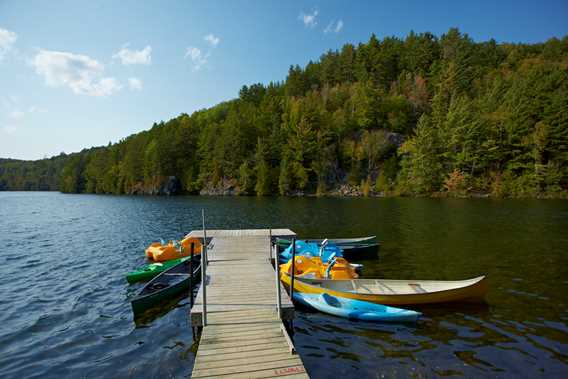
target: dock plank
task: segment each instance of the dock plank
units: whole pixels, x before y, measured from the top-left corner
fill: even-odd
[[[207,362],[223,361],[253,356],[267,356],[271,355],[289,353],[288,347],[277,347],[275,348],[265,349],[256,351],[252,355],[250,351],[239,351],[232,353],[225,353],[221,355],[201,355],[199,361],[200,363]]]
[[[283,348],[288,348],[288,345],[284,341],[279,341],[275,343],[265,343],[261,345],[241,346],[238,347],[222,348],[199,349],[198,352],[199,352],[198,357],[206,356],[223,356],[224,354],[228,354],[240,352],[250,352],[253,356],[256,352],[270,349]],[[196,363],[198,358],[196,355]]]
[[[280,370],[291,367],[302,367],[303,372],[304,371],[301,359],[292,356],[287,359],[272,361],[261,363],[247,363],[229,367],[225,367],[205,369],[196,369],[192,375],[194,378],[211,376],[215,376],[231,374],[237,374],[248,373],[270,369],[271,370]]]

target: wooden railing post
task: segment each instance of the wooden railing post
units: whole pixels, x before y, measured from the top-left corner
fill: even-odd
[[[189,284],[190,290],[190,307],[193,307],[194,303],[193,287],[194,281],[193,265],[194,251],[194,243],[192,242],[190,246],[190,254],[189,258],[190,260],[189,264],[190,276],[190,280]]]
[[[271,228],[269,228],[269,262],[271,262],[272,258],[272,245],[273,247],[272,240],[272,235]]]
[[[276,284],[277,310],[278,317],[281,319],[282,317],[281,305],[282,301],[281,296],[280,272],[280,268],[278,258],[278,254],[279,253],[275,252],[274,257]]]
[[[293,301],[294,289],[295,267],[296,247],[295,243],[297,238],[293,237],[292,240],[292,254],[291,275],[290,296],[292,301]]]
[[[206,285],[207,253],[207,241],[205,221],[205,213],[203,208],[202,211],[203,233],[203,240],[201,256],[201,270],[202,292],[202,322],[203,326],[207,326],[207,310],[206,289]]]

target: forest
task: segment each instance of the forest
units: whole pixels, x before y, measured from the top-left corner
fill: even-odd
[[[130,136],[116,143],[37,161],[0,160],[0,190],[58,190],[68,193],[146,194],[322,195],[371,196],[540,197],[568,197],[568,36],[536,44],[497,43],[493,40],[479,43],[455,28],[438,37],[430,33],[410,33],[404,39],[389,37],[380,40],[373,34],[366,43],[346,44],[338,51],[328,51],[317,61],[291,67],[284,82],[244,85],[235,99],[163,122],[156,123],[148,130]]]

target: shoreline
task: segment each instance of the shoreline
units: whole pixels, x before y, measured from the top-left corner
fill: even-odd
[[[295,198],[419,198],[442,199],[476,199],[499,200],[568,200],[568,193],[560,193],[556,196],[545,194],[537,196],[515,197],[506,196],[502,197],[494,196],[489,193],[474,193],[457,196],[443,192],[438,192],[418,195],[389,193],[378,193],[374,192],[367,195],[361,194],[341,194],[334,191],[327,192],[322,194],[301,192],[302,193],[291,193],[286,195],[276,194],[259,195],[247,193],[243,193],[214,191],[200,191],[199,193],[181,192],[170,194],[142,193],[122,193],[118,194],[112,193],[93,193],[89,192],[71,193],[54,190],[0,190],[0,193],[29,192],[42,192],[59,193],[69,195],[107,195],[120,196],[163,197],[193,196],[206,197],[252,197]]]

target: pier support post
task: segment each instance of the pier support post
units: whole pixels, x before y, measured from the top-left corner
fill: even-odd
[[[205,221],[205,216],[204,209],[202,209],[203,234],[203,240],[201,256],[201,267],[202,303],[202,325],[205,326],[207,325],[207,311],[206,288],[206,279],[207,257],[207,239]]]
[[[276,287],[277,307],[277,311],[279,319],[283,318],[282,317],[281,304],[282,303],[281,294],[280,272],[280,268],[278,260],[278,255],[276,252],[274,258],[275,265]]]
[[[272,232],[270,227],[269,230],[269,262],[271,262],[272,258],[272,251],[273,247],[272,240]]]
[[[294,287],[295,269],[295,267],[296,247],[295,246],[296,239],[294,236],[292,239],[292,253],[291,278],[290,293],[290,297],[293,302]]]
[[[192,242],[190,246],[190,261],[189,265],[190,275],[190,281],[189,285],[190,289],[190,307],[193,307],[194,303],[193,285],[194,283],[193,263],[194,253],[194,243]]]

